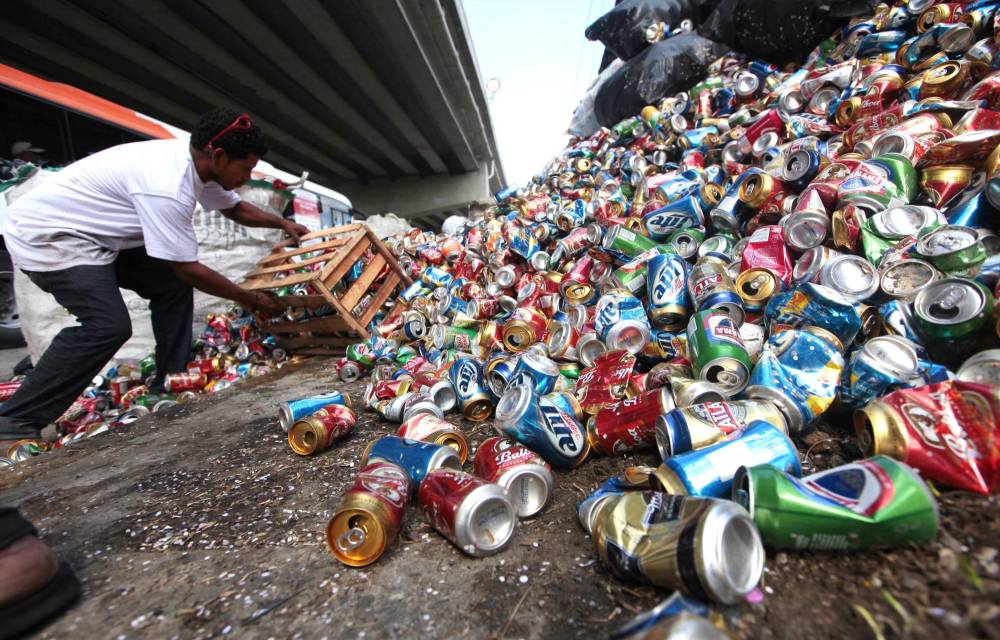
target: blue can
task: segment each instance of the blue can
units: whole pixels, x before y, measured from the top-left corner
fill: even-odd
[[[437,309],[438,313],[447,317],[452,318],[459,313],[465,313],[468,307],[468,302],[457,295],[452,293],[448,293],[439,301]]]
[[[671,360],[677,357],[687,358],[687,342],[686,331],[674,332],[657,329],[652,329],[650,333],[650,340],[643,352],[643,356],[652,360],[659,361]]]
[[[538,241],[528,228],[524,227],[519,227],[511,234],[510,241],[510,250],[527,260],[540,250]]]
[[[601,340],[610,347],[612,342],[616,342],[616,336],[627,328],[635,327],[641,331],[644,327],[647,343],[650,329],[648,319],[641,300],[626,290],[620,289],[614,289],[601,296],[596,305],[595,312],[594,328]]]
[[[916,333],[912,328],[910,320],[911,318],[911,312],[906,304],[896,299],[892,299],[879,306],[879,314],[886,332],[890,334],[905,337],[916,345],[919,353],[923,350]]]
[[[379,438],[369,443],[362,456],[360,466],[363,467],[373,460],[378,459],[396,464],[405,470],[411,482],[412,495],[415,495],[420,483],[429,472],[442,468],[461,470],[461,460],[456,450],[448,446],[389,435]]]
[[[702,146],[705,140],[708,135],[718,135],[719,131],[715,126],[709,126],[705,127],[700,127],[687,130],[680,134],[680,139],[683,139],[687,148],[697,148]]]
[[[507,352],[497,352],[491,355],[485,366],[485,376],[486,384],[491,393],[497,398],[503,395],[508,387],[513,376],[514,369],[517,363],[518,356]]]
[[[836,338],[816,327],[809,327],[803,330],[789,329],[771,336],[765,344],[760,357],[752,371],[743,395],[747,398],[769,400],[779,407],[786,419],[790,433],[797,433],[827,410],[834,401],[844,366],[844,359],[834,342]]]
[[[685,197],[697,194],[702,184],[700,177],[695,179],[683,177],[676,177],[662,183],[656,187],[656,193],[659,198],[669,203],[673,203]]]
[[[770,332],[775,333],[785,329],[809,326],[816,326],[826,330],[835,335],[840,341],[843,348],[847,348],[855,339],[861,328],[861,318],[856,304],[830,288],[812,283],[805,283],[792,290],[779,293],[771,298],[765,309],[765,316]]]
[[[329,393],[312,396],[296,400],[287,401],[281,404],[279,410],[279,419],[282,429],[286,432],[300,418],[306,417],[331,404],[337,404],[351,406],[350,397],[339,391]]]
[[[769,464],[799,478],[802,472],[798,453],[793,442],[782,430],[765,421],[753,421],[739,438],[719,443],[703,449],[688,452],[668,458],[654,473],[655,480],[667,494],[725,498],[731,495],[733,479],[740,467]]]
[[[566,410],[565,403],[570,400],[562,394],[551,394],[542,398],[530,386],[518,385],[510,388],[501,398],[496,409],[495,427],[499,434],[513,439],[533,450],[553,466],[565,468],[574,467],[583,462],[589,450],[584,428],[573,413]]]
[[[400,298],[405,302],[411,302],[424,291],[424,284],[419,280],[415,280],[400,293]]]
[[[675,331],[684,327],[690,308],[690,303],[687,284],[688,263],[678,255],[661,254],[653,257],[648,263],[647,275],[648,315],[653,325],[663,329]]]
[[[508,381],[508,387],[521,384],[530,386],[540,395],[548,394],[554,390],[560,372],[555,362],[548,358],[533,351],[526,351],[519,356]]]
[[[875,33],[871,33],[861,39],[859,43],[856,56],[860,58],[870,57],[882,53],[893,52],[899,49],[902,44],[910,37],[908,31],[904,30],[892,30]],[[905,71],[900,65],[885,65],[889,67],[898,68],[901,74],[905,77]]]
[[[420,273],[420,280],[429,287],[435,288],[439,286],[447,287],[454,277],[448,272],[442,269],[432,266],[426,266]]]
[[[665,242],[673,231],[679,229],[704,226],[705,218],[697,197],[689,195],[645,215],[642,220],[650,238],[657,242]]]
[[[712,104],[715,115],[721,116],[730,115],[735,111],[736,105],[736,99],[735,92],[729,88],[722,88],[714,91],[712,95]]]
[[[511,185],[498,190],[494,195],[495,199],[498,204],[501,204],[517,195],[518,188],[517,186]]]
[[[917,373],[919,362],[915,347],[909,340],[896,336],[879,336],[869,340],[860,348],[855,350],[848,359],[843,372],[838,393],[841,405],[845,408],[851,410],[859,409],[876,398],[886,395],[900,385],[907,382]]]
[[[739,195],[740,188],[744,180],[751,175],[762,172],[758,168],[752,167],[735,178],[728,187],[725,194],[716,207],[709,212],[709,217],[714,228],[718,231],[735,231],[739,228],[740,220],[752,211],[749,207],[740,200]]]
[[[459,358],[454,361],[449,369],[449,378],[455,388],[457,401],[465,417],[476,422],[484,420],[492,413],[493,401],[485,385],[482,365],[478,360],[471,358]]]

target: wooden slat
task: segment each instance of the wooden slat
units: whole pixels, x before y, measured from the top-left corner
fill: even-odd
[[[306,272],[308,273],[296,274],[280,279],[252,279],[246,281],[241,284],[244,288],[253,290],[274,289],[298,284],[315,280],[318,272]]]
[[[365,236],[362,236],[357,239],[357,243],[348,250],[346,245],[341,251],[346,251],[337,262],[331,261],[320,273],[319,279],[331,289],[335,288],[339,282],[343,279],[353,266],[356,261],[360,259],[369,248],[370,244]]]
[[[315,295],[291,295],[279,296],[280,303],[286,307],[303,308],[313,309],[330,305],[324,296],[317,294]]]
[[[346,309],[336,296],[321,282],[316,282],[315,285],[320,291],[331,303],[337,311],[340,316],[349,324],[350,328],[357,332],[361,336],[365,339],[369,338],[369,334],[365,327],[356,320],[350,312],[350,310]]]
[[[286,251],[274,252],[266,256],[258,262],[258,266],[266,263],[270,263],[280,259],[284,259],[303,254],[338,247],[346,244],[349,240],[351,236],[343,236],[327,241],[306,246],[300,246]]]
[[[269,267],[259,267],[247,276],[252,277],[274,273],[278,273],[286,271],[291,271],[311,265],[315,264],[328,262],[332,258],[334,253],[322,255],[296,262],[291,262],[284,264],[277,265]]]
[[[367,228],[363,223],[353,223],[346,225],[325,229],[313,232],[300,236],[300,243],[308,240],[344,234]]]
[[[380,255],[376,255],[370,263],[366,264],[361,275],[340,298],[345,308],[353,310],[354,307],[365,294],[385,265],[386,262],[384,257]]]
[[[286,321],[268,324],[263,328],[270,333],[290,333],[323,332],[354,331],[353,329],[342,317],[330,315],[318,318],[312,318],[296,321]]]
[[[408,285],[412,283],[411,279],[399,265],[395,257],[373,232],[370,228],[366,226],[366,232],[376,251],[383,256],[386,260],[399,275],[404,283]]]
[[[400,279],[398,274],[394,272],[388,275],[385,281],[374,295],[372,302],[361,317],[361,321],[363,325],[367,326],[375,314],[392,293],[398,284]]]

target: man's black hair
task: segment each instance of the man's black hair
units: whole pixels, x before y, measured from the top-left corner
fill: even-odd
[[[268,152],[267,142],[261,129],[251,119],[252,126],[248,129],[232,129],[212,142],[212,147],[224,149],[231,159],[242,159],[252,154],[262,157]],[[205,151],[208,144],[217,134],[231,125],[241,116],[242,112],[227,108],[219,107],[203,114],[191,134],[191,145],[197,149]]]

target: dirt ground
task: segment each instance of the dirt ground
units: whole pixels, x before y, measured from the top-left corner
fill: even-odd
[[[400,539],[372,566],[358,570],[339,565],[325,549],[324,530],[342,492],[351,485],[360,453],[369,440],[396,427],[363,413],[354,434],[333,450],[309,459],[292,454],[276,421],[278,401],[338,387],[360,400],[361,383],[345,386],[335,382],[330,362],[314,359],[109,433],[0,471],[0,503],[19,505],[59,554],[73,565],[85,586],[84,600],[38,637],[119,638],[416,638],[532,638],[603,637],[670,594],[617,580],[602,569],[590,540],[577,523],[574,505],[598,482],[632,464],[655,464],[655,455],[595,459],[570,472],[557,472],[554,500],[539,517],[522,523],[506,551],[484,559],[467,558],[429,527],[411,506]],[[728,631],[737,638],[873,638],[877,627],[885,638],[1000,638],[1000,510],[996,498],[952,492],[941,494],[942,533],[930,547],[857,553],[768,553],[763,602],[722,609]],[[808,470],[833,466],[858,455],[848,435],[830,430],[809,435],[800,444]],[[491,434],[491,424],[461,423],[474,446]]]

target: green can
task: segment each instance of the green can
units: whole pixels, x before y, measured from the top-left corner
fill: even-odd
[[[728,314],[718,309],[707,309],[694,314],[689,321],[687,331],[687,348],[694,375],[699,378],[715,384],[727,395],[731,396],[741,391],[746,385],[752,368],[752,364],[738,328]]]
[[[602,241],[602,247],[609,251],[622,254],[630,258],[634,258],[646,251],[656,248],[659,244],[647,237],[620,226],[615,226],[608,230]]]
[[[692,86],[688,92],[692,102],[696,102],[700,94],[705,91],[711,91],[723,88],[725,83],[722,77],[718,75],[714,75],[706,78],[702,81]]]
[[[889,177],[895,189],[895,196],[909,204],[916,198],[918,191],[918,184],[917,173],[912,162],[907,156],[897,153],[888,153],[874,158],[889,170]]]
[[[139,361],[139,368],[143,379],[147,378],[155,373],[156,367],[155,354],[151,354]]]
[[[730,235],[716,234],[704,240],[699,246],[697,252],[698,257],[703,257],[711,253],[722,255],[731,258],[735,246],[735,242]]]
[[[397,363],[401,364],[405,364],[414,357],[418,355],[416,348],[409,344],[402,344],[397,351],[396,358]]]
[[[580,368],[580,364],[576,362],[556,362],[561,375],[567,378],[574,379],[579,378],[581,370]]]
[[[439,324],[433,326],[430,333],[430,338],[432,343],[435,348],[444,350],[449,349],[455,349],[468,353],[477,341],[478,331],[477,329],[459,327],[448,325]]]
[[[748,509],[765,543],[772,548],[838,550],[901,546],[910,543],[927,543],[934,539],[939,527],[939,514],[937,504],[925,483],[911,467],[886,456],[876,456],[801,478],[794,478],[770,465],[741,467],[734,478],[732,499]]]
[[[674,252],[686,259],[692,258],[697,252],[699,248],[705,239],[705,233],[702,229],[696,228],[687,228],[685,229],[678,229],[671,233],[667,240],[669,246],[673,248]]]
[[[946,273],[966,272],[985,261],[988,252],[977,231],[970,227],[959,225],[944,225],[924,230],[917,238],[916,250],[919,255],[930,262],[937,268]]]
[[[617,139],[623,139],[635,136],[642,126],[643,123],[639,117],[630,117],[619,122],[612,127],[613,136]]]
[[[374,363],[374,356],[370,346],[366,343],[356,343],[349,345],[346,349],[346,357],[350,360],[358,363],[366,367],[371,367]]]

